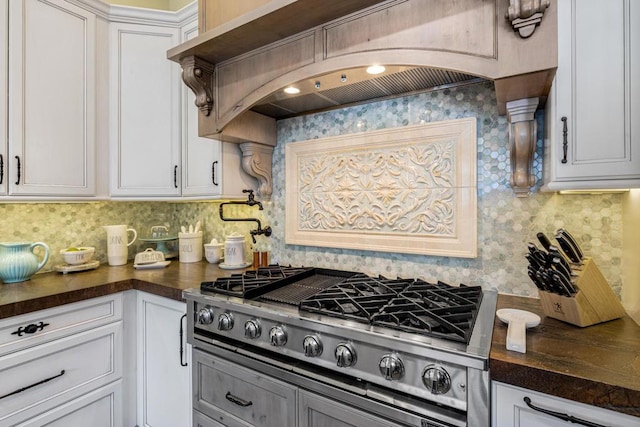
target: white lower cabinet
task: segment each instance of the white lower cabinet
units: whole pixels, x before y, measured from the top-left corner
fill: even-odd
[[[16,427],[39,427],[43,426],[52,427],[117,427],[122,426],[121,416],[119,412],[122,405],[122,380],[117,381],[99,389],[84,395],[72,401],[59,406],[52,410],[22,423],[16,425]]]
[[[186,303],[138,291],[137,299],[137,424],[141,427],[187,427],[191,425],[191,356],[190,347],[186,343]]]
[[[497,382],[492,382],[492,427],[564,427],[572,425],[611,426],[622,427],[640,427],[640,418],[635,417],[557,397]],[[549,411],[574,417],[574,424],[554,416],[545,411]],[[535,408],[528,406],[525,399]]]
[[[120,398],[123,367],[123,335],[122,299],[120,293],[111,296],[85,301],[0,320],[0,340],[4,345],[0,347],[0,427],[56,425],[72,426],[89,425],[122,427],[122,415]],[[85,413],[100,412],[100,423],[87,424],[88,417],[77,414],[78,410]]]

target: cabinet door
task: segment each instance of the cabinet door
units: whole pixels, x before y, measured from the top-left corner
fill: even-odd
[[[122,381],[119,380],[95,391],[84,395],[77,399],[62,405],[50,411],[15,426],[16,427],[39,427],[43,426],[52,427],[121,427],[123,424],[120,412],[122,397],[121,385]]]
[[[526,405],[524,398],[528,397],[532,405],[544,409],[572,416],[578,419],[604,426],[631,427],[640,425],[640,419],[608,410],[591,406],[513,386],[494,382],[492,386],[492,427],[566,427],[569,423],[563,420],[533,409]],[[585,424],[577,421],[577,425]]]
[[[9,138],[9,158],[4,160],[5,172],[9,187],[9,195],[23,195],[86,196],[95,194],[95,48],[96,42],[95,15],[64,0],[43,1],[9,1],[9,84],[8,132]]]
[[[7,61],[8,41],[8,0],[0,0],[0,50],[2,53],[0,56],[0,99],[4,101],[0,103],[0,196],[7,194],[7,168],[6,163],[8,159],[7,154],[7,135],[8,131],[7,122],[7,103],[3,100],[7,100],[8,78],[8,65]]]
[[[376,427],[391,427],[396,425],[385,420],[378,418],[359,410],[347,406],[312,393],[300,389],[299,394],[300,404],[299,427],[355,427],[359,426]]]
[[[221,167],[220,156],[220,141],[213,139],[198,136],[198,117],[199,111],[195,104],[195,95],[186,85],[182,84],[183,116],[183,126],[182,151],[183,155],[182,174],[182,196],[216,196],[220,194],[220,176],[219,171]],[[182,42],[189,40],[198,35],[198,29],[197,20],[182,28]]]
[[[180,196],[180,156],[180,72],[178,64],[166,59],[166,51],[178,43],[179,29],[134,24],[114,23],[110,26],[110,132],[111,196]]]
[[[190,382],[191,370],[190,350],[186,344],[186,319],[181,319],[186,312],[186,304],[176,301],[142,292],[138,292],[138,324],[138,425],[153,427],[187,427],[191,425],[191,391]],[[180,336],[181,321],[184,333]],[[179,353],[182,346],[183,354]]]
[[[640,185],[640,112],[640,91],[637,82],[640,77],[639,52],[635,47],[640,43],[640,5],[634,0],[613,0],[605,2],[598,0],[559,0],[558,5],[558,69],[548,105],[547,126],[550,132],[549,161],[546,166],[550,171],[548,187],[552,190],[570,188],[616,188]],[[566,118],[566,158],[564,152],[564,118]]]

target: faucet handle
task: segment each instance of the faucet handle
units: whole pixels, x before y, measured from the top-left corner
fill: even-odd
[[[250,201],[250,202],[254,200],[254,190],[252,189],[243,189],[242,192],[244,193],[248,193],[248,201]]]

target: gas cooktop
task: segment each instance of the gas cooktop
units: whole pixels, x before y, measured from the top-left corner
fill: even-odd
[[[361,273],[318,268],[271,265],[263,268],[201,284],[201,293],[217,293],[254,300],[295,305],[300,311],[316,313],[342,319],[346,319],[406,332],[435,337],[468,344],[482,299],[483,293],[481,288],[462,285],[455,287],[439,281],[435,284],[419,279],[390,279],[383,277],[371,277]]]

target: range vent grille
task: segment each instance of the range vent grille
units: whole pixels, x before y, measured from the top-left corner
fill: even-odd
[[[445,86],[453,86],[481,80],[475,76],[442,69],[422,67],[417,67],[356,81],[349,81],[343,84],[332,88],[321,90],[313,89],[313,91],[295,96],[284,97],[280,94],[274,94],[253,107],[253,111],[278,119],[339,107],[355,103],[428,90]]]

